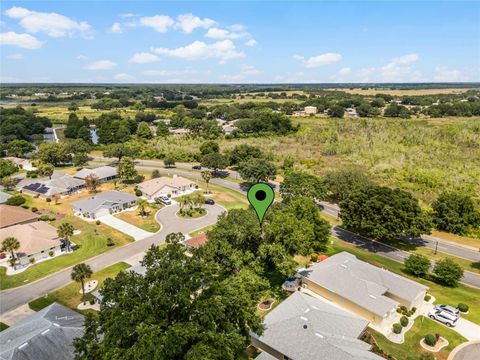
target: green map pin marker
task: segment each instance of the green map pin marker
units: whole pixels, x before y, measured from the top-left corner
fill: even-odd
[[[247,197],[250,203],[256,212],[261,226],[264,217],[266,212],[274,200],[275,194],[272,188],[268,184],[264,183],[257,183],[250,187],[248,192]]]

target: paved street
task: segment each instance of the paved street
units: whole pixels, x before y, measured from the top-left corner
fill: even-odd
[[[167,234],[174,232],[180,232],[187,234],[193,231],[207,226],[216,222],[218,216],[226,210],[222,207],[217,205],[211,205],[205,206],[208,212],[206,216],[196,219],[182,219],[175,216],[175,214],[179,209],[178,205],[173,204],[160,210],[157,214],[157,220],[161,223],[162,227],[160,231],[149,237],[118,248],[85,261],[90,266],[94,272],[116,263],[130,258],[146,250],[153,244],[157,245],[163,243]],[[70,276],[71,270],[71,266],[58,272],[26,285],[1,292],[0,314],[7,312],[59,288],[71,282]]]

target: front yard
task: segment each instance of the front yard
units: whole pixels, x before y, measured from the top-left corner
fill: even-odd
[[[160,224],[156,221],[155,216],[158,210],[162,208],[162,205],[153,204],[149,204],[145,209],[148,214],[144,217],[140,216],[138,209],[131,211],[124,211],[118,214],[113,215],[122,220],[140,228],[146,231],[154,233],[160,230]]]
[[[424,338],[426,334],[438,334],[448,340],[449,345],[433,355],[439,360],[446,360],[449,354],[456,346],[468,340],[466,339],[453,330],[446,327],[428,318],[420,316],[415,320],[413,327],[405,334],[405,342],[402,344],[396,344],[391,342],[381,334],[370,328],[366,330],[372,334],[380,349],[399,360],[408,359],[419,359],[421,354],[427,352],[420,345],[420,340]]]

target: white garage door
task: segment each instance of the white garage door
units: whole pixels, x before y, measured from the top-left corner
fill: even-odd
[[[95,214],[95,216],[98,220],[99,217],[110,215],[110,213],[108,209],[106,208],[102,208],[98,210],[97,210]]]

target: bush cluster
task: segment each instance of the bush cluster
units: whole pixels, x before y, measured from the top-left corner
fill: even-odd
[[[403,327],[400,323],[396,323],[394,324],[393,324],[392,328],[394,333],[396,334],[400,334],[403,328]]]
[[[468,305],[463,303],[459,303],[457,307],[459,310],[459,311],[464,313],[468,312],[469,308],[469,306]]]
[[[436,342],[437,344],[437,339],[435,335],[431,334],[427,334],[424,339],[425,343],[430,346],[435,346]]]
[[[406,327],[408,325],[409,321],[408,317],[404,316],[402,316],[400,320],[400,324],[404,327]]]

